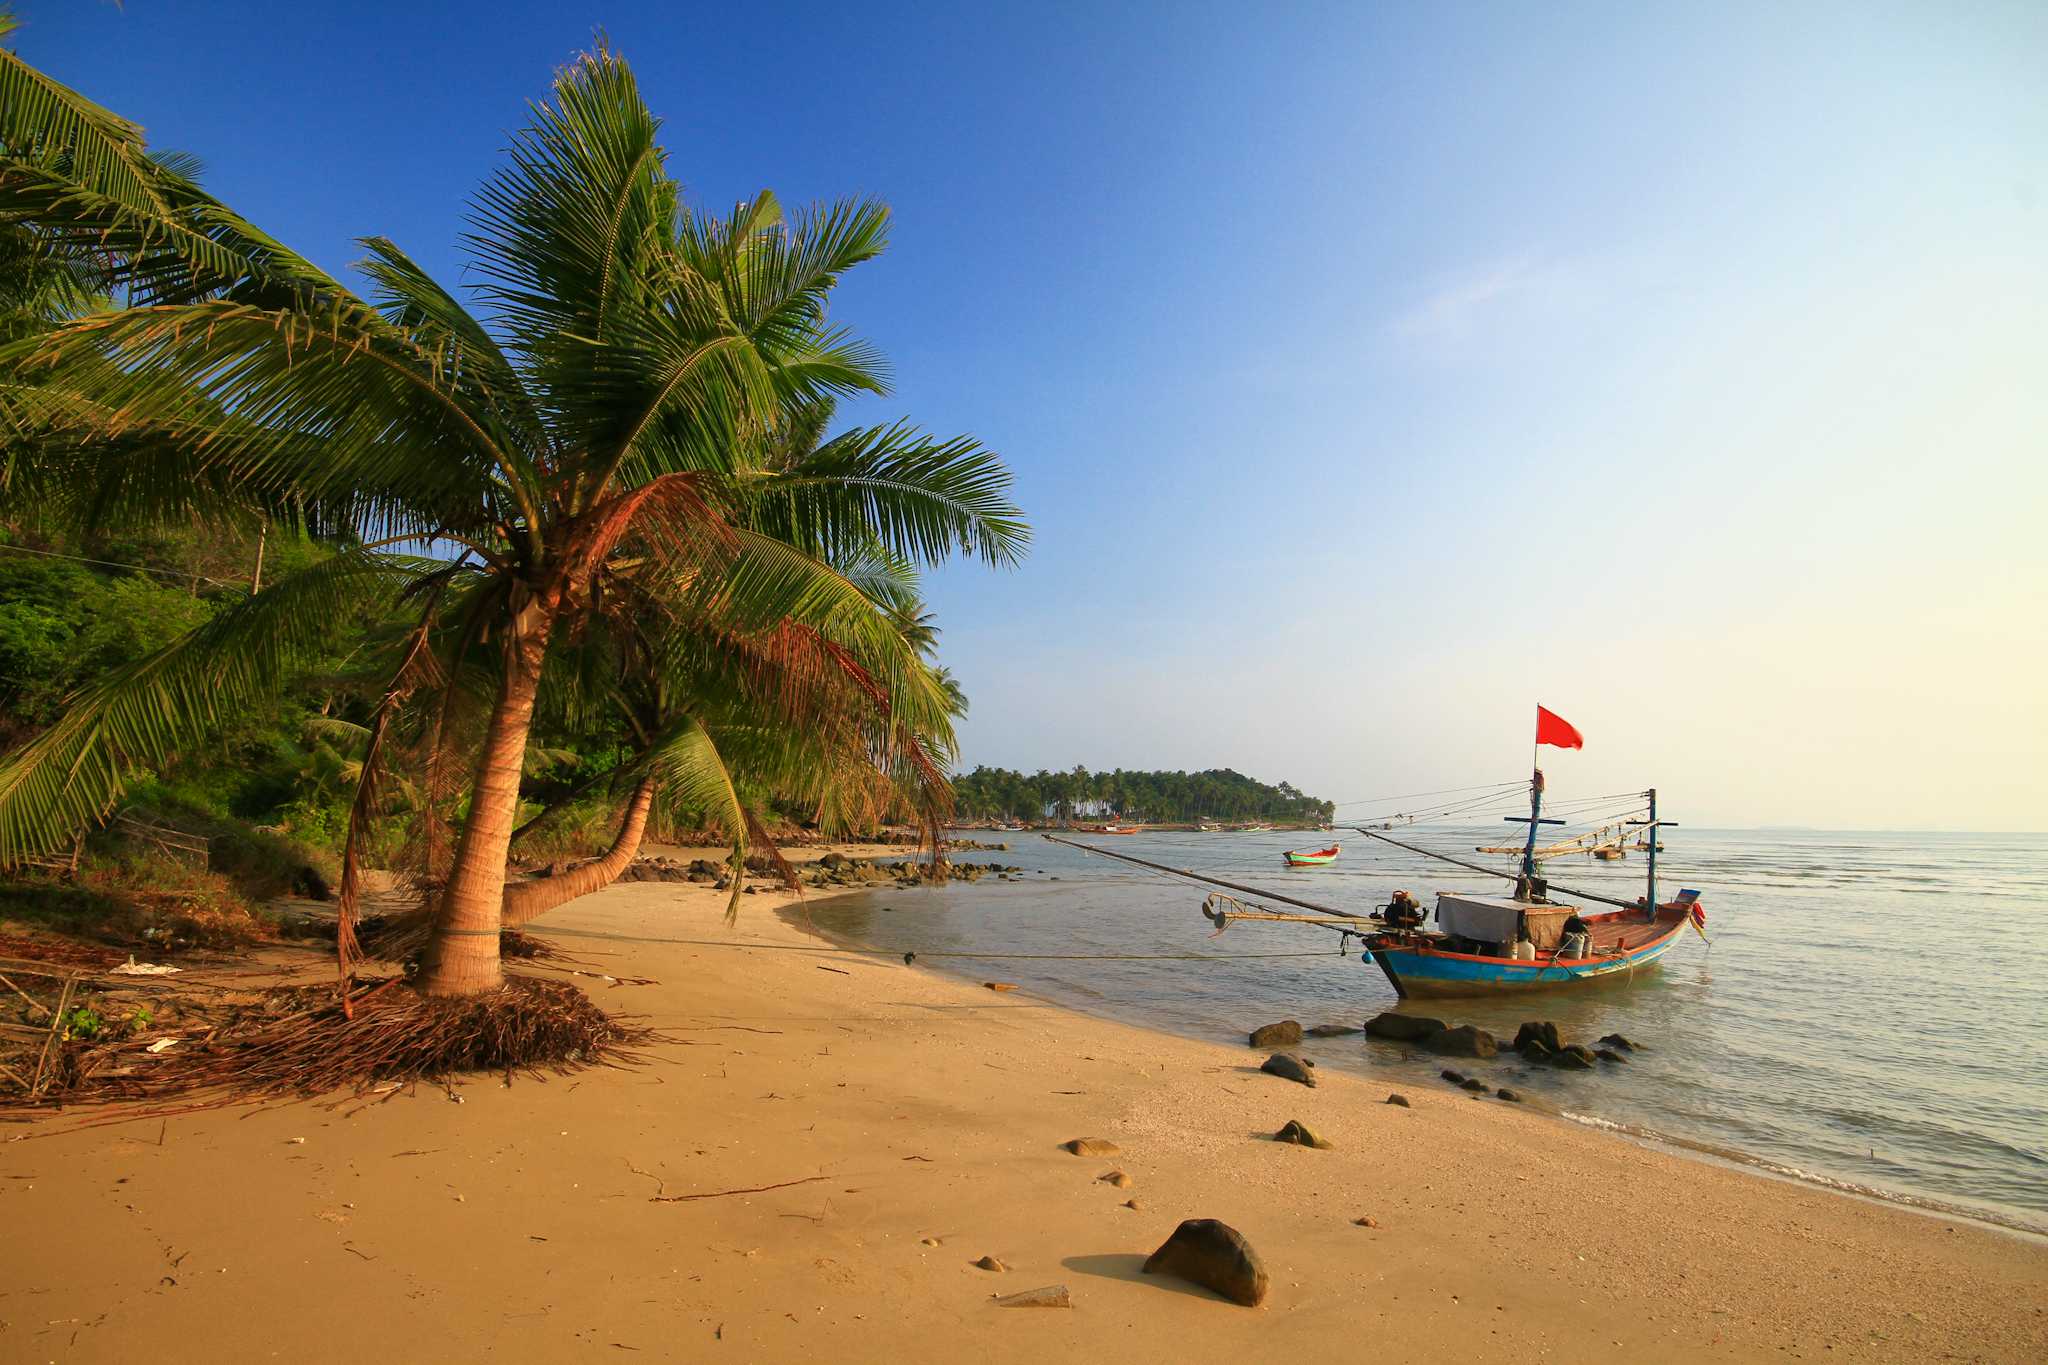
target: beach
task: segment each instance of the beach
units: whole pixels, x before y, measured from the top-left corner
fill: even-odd
[[[667,1037],[635,1068],[511,1078],[77,1129],[93,1110],[0,1131],[0,1361],[478,1359],[1322,1360],[1372,1355],[1399,1360],[2039,1360],[2048,1357],[2048,1243],[1963,1220],[1944,1219],[1664,1152],[1448,1085],[1400,1084],[1411,1106],[1388,1105],[1386,1081],[1324,1067],[1314,1089],[1258,1073],[1263,1054],[1096,1019],[888,958],[842,951],[777,916],[783,892],[745,896],[736,928],[723,923],[725,896],[707,887],[633,882],[575,901],[530,926],[594,973],[655,979],[645,986],[578,979],[607,1010],[642,1016]],[[1248,1238],[1271,1276],[1267,1302],[1251,1310],[1138,1268],[1183,1218],[1220,1218]],[[1061,1283],[1070,1309],[1002,1309],[993,1297]],[[1325,1151],[1270,1140],[1290,1118],[1331,1140]],[[1070,1156],[1061,1142],[1103,1138],[1122,1149],[1112,1157]]]

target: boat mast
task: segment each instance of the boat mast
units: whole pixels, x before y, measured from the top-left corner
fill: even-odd
[[[1534,850],[1539,826],[1541,801],[1544,788],[1544,778],[1540,768],[1533,768],[1531,786],[1531,810],[1528,819],[1529,829],[1521,866],[1522,876],[1526,879],[1533,879],[1535,872]]]
[[[1656,788],[1648,789],[1647,866],[1646,909],[1654,921],[1657,906],[1656,871],[1656,862],[1660,831],[1658,824]]]

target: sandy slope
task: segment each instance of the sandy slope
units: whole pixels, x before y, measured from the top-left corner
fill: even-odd
[[[2048,1249],[2038,1243],[1653,1152],[1445,1086],[1411,1092],[1412,1110],[1382,1104],[1387,1087],[1333,1072],[1315,1091],[1256,1074],[1258,1055],[1096,1021],[873,957],[733,948],[734,943],[812,946],[752,896],[734,933],[709,889],[641,883],[556,911],[540,927],[597,968],[659,977],[658,986],[595,989],[608,1006],[646,1014],[677,1038],[644,1068],[512,1084],[475,1078],[450,1098],[426,1088],[353,1112],[299,1104],[152,1122],[63,1134],[0,1127],[0,1361],[389,1360],[1457,1360],[2048,1360]],[[1275,1286],[1266,1307],[1251,1311],[1136,1272],[1141,1259],[1185,1216],[1222,1217],[1263,1254]],[[1000,1310],[990,1296],[1058,1282],[1071,1287],[1071,1310]],[[1288,1118],[1301,1118],[1338,1144],[1317,1152],[1264,1140]],[[1102,1135],[1125,1148],[1113,1162],[1067,1156],[1058,1142]],[[700,1200],[678,1196],[781,1183],[785,1189]],[[1115,1166],[1135,1180],[1127,1192],[1096,1179]],[[1013,1267],[999,1275],[969,1265],[986,1252]]]

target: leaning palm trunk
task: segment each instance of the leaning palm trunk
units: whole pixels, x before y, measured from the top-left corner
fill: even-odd
[[[505,889],[501,923],[504,928],[515,928],[569,901],[605,888],[617,879],[633,861],[641,844],[655,793],[655,779],[651,776],[642,778],[628,802],[620,829],[610,849],[601,857],[556,876],[512,885]]]
[[[478,761],[469,812],[434,919],[433,936],[422,962],[419,988],[428,995],[463,996],[497,989],[503,982],[499,948],[507,864],[512,832],[517,822],[521,775],[546,648],[549,620],[524,623],[505,651],[505,670]]]

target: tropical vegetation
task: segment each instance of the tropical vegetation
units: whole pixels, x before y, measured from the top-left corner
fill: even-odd
[[[1303,794],[1286,781],[1271,786],[1226,768],[1192,773],[1177,771],[1090,771],[1081,766],[1065,771],[1030,774],[983,766],[955,778],[953,788],[961,816],[973,819],[1071,818],[1077,815],[1174,823],[1210,820],[1222,822],[1264,821],[1326,823],[1335,815],[1333,803]]]
[[[475,994],[500,983],[499,930],[617,875],[657,810],[690,810],[723,832],[736,866],[761,836],[766,794],[841,826],[900,809],[935,831],[948,814],[958,694],[930,657],[916,571],[956,553],[1008,565],[1028,544],[1003,464],[970,437],[934,438],[903,422],[834,428],[839,399],[887,392],[887,367],[827,307],[838,279],[884,249],[890,215],[879,202],[852,199],[788,212],[766,191],[722,215],[688,205],[627,63],[604,47],[573,60],[475,198],[463,247],[476,286],[459,294],[438,283],[393,241],[368,237],[354,288],[283,246],[199,188],[191,162],[151,154],[135,127],[0,51],[0,225],[21,257],[63,266],[0,355],[0,516],[72,539],[182,532],[308,547],[248,591],[206,604],[174,637],[92,671],[0,765],[0,864],[51,848],[109,815],[138,782],[325,665],[348,632],[353,709],[314,728],[350,747],[353,779],[340,851],[345,909],[378,832],[396,822],[434,921],[418,984],[427,994]],[[507,883],[507,860],[553,736],[575,740],[621,805],[607,856],[554,883]]]

